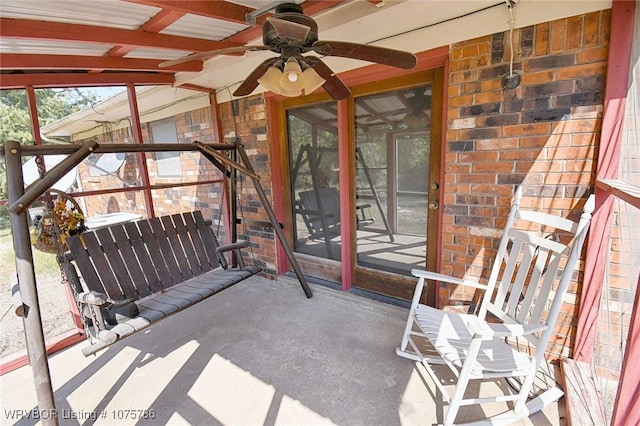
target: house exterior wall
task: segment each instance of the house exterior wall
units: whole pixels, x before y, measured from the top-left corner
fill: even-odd
[[[221,188],[219,184],[205,184],[152,190],[155,215],[159,216],[180,213],[186,211],[201,210],[205,218],[214,220],[216,228],[220,216]],[[164,177],[158,175],[158,164],[154,153],[145,154],[151,185],[163,185],[221,179],[221,175],[217,169],[198,152],[180,152],[182,175],[178,177]],[[141,153],[127,153],[122,167],[114,175],[91,176],[90,166],[85,163],[78,166],[82,192],[141,186],[142,182],[140,175],[139,160]],[[87,217],[116,212],[131,212],[147,216],[145,202],[142,190],[93,195],[82,197],[83,208]],[[194,141],[214,142],[210,107],[175,115],[178,143],[190,143]],[[95,138],[99,144],[122,143],[135,143],[128,128],[103,133]],[[142,123],[143,143],[155,143],[151,140],[150,123]]]
[[[221,132],[225,142],[232,143],[239,138],[255,172],[260,178],[260,184],[263,188],[270,203],[273,207],[273,190],[269,148],[267,140],[267,126],[266,103],[262,95],[239,99],[220,105],[219,110],[221,122]],[[275,234],[273,230],[250,222],[255,221],[269,222],[269,219],[251,179],[245,175],[239,174],[238,190],[240,194],[238,202],[238,214],[244,221],[237,229],[239,239],[250,241],[250,254],[255,264],[261,266],[265,275],[272,278],[276,276],[276,253]]]
[[[510,90],[502,88],[502,76],[509,72],[510,46],[509,31],[459,43],[451,46],[447,120],[443,227],[442,272],[468,277],[487,277],[499,239],[494,230],[503,228],[511,200],[513,185],[522,184],[525,190],[523,206],[563,214],[580,210],[588,194],[592,192],[602,113],[608,52],[610,11],[606,10],[518,29],[513,32],[513,70],[521,74],[522,80],[518,87]],[[549,349],[555,356],[569,356],[575,334],[583,266],[567,294]],[[442,304],[469,299],[472,295],[459,293],[449,286],[441,286],[439,297]]]

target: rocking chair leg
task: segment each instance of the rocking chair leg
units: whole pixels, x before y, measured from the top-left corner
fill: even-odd
[[[476,362],[476,359],[480,349],[482,340],[479,338],[473,338],[469,347],[468,353],[459,375],[457,384],[449,406],[449,410],[445,419],[444,424],[446,426],[453,425],[454,422],[469,382],[473,366]]]
[[[533,384],[535,377],[535,372],[525,377],[525,379],[520,388],[518,396],[513,410],[518,416],[527,408],[525,407],[529,392]]]

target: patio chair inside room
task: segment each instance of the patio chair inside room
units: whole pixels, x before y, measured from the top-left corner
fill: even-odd
[[[415,269],[411,272],[418,280],[400,347],[396,351],[398,355],[421,363],[449,406],[444,419],[445,426],[453,424],[461,406],[494,402],[508,402],[510,410],[489,419],[489,424],[504,420],[511,421],[527,417],[563,396],[563,392],[556,385],[534,394],[534,380],[540,367],[567,289],[577,265],[594,207],[593,195],[589,197],[578,222],[550,214],[519,209],[522,188],[518,187],[487,283],[470,282],[437,273]],[[484,293],[476,311],[471,313],[457,313],[437,309],[420,303],[426,280],[476,288]],[[511,387],[503,395],[476,397],[466,390],[471,380],[496,380],[506,379]],[[446,368],[437,364],[445,364],[455,376],[455,387],[451,390],[451,374]]]

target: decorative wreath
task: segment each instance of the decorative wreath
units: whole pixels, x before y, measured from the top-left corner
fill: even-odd
[[[81,233],[86,229],[85,224],[85,217],[79,205],[75,199],[65,192],[54,190],[49,191],[58,195],[55,198],[47,202],[43,214],[35,217],[34,225],[31,231],[31,241],[34,247],[42,252],[57,254],[66,251],[66,239],[71,235]]]

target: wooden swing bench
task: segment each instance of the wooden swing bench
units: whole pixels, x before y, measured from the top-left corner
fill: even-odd
[[[219,245],[209,222],[205,221],[201,212],[196,211],[117,225],[69,237],[66,241],[70,251],[65,256],[63,266],[84,318],[85,328],[93,344],[83,349],[83,355],[88,356],[172,314],[190,306],[261,271],[257,266],[244,266],[241,249],[248,246],[248,242],[239,242],[223,246]],[[223,254],[229,251],[234,251],[238,266],[230,268]]]
[[[340,198],[338,189],[333,187],[323,187],[316,190],[303,191],[298,194],[299,198],[296,202],[296,213],[301,215],[309,233],[309,239],[316,239],[321,238],[330,239],[340,234]],[[355,206],[357,214],[356,219],[357,228],[361,229],[374,223],[374,219],[367,213],[367,209],[371,208],[371,204],[359,204]]]

